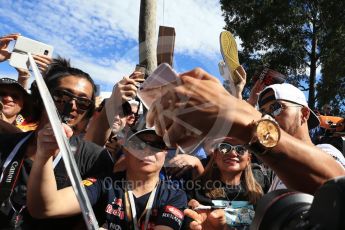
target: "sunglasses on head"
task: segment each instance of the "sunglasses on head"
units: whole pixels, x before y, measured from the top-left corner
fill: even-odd
[[[262,108],[259,111],[262,113],[267,114],[273,117],[280,115],[282,111],[288,107],[300,107],[303,105],[294,104],[296,105],[285,105],[278,101],[272,103],[269,107],[268,111]]]
[[[228,143],[222,142],[224,143],[220,143],[216,144],[215,149],[216,150],[220,153],[224,154],[224,155],[228,154],[232,151],[234,150],[238,155],[243,156],[244,154],[247,150],[243,145],[232,145]]]
[[[135,140],[131,140],[133,141],[128,141],[127,146],[129,146],[137,150],[144,150],[145,148],[149,148],[150,150],[154,152],[158,152],[164,150],[168,149],[167,148],[164,142],[157,141],[155,142],[145,141]]]
[[[73,100],[75,100],[77,108],[82,111],[86,111],[90,109],[92,107],[93,101],[87,98],[81,97],[79,97],[66,90],[63,90],[57,89],[53,91],[52,96],[55,102],[60,103],[68,103],[72,101]]]

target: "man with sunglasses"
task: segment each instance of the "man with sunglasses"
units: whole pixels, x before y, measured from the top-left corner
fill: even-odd
[[[122,150],[121,152],[121,147],[126,139],[129,135],[133,134],[130,127],[135,121],[135,114],[139,111],[134,111],[129,101],[122,104],[122,110],[118,112],[120,113],[115,115],[112,127],[111,128],[111,134],[105,144],[105,146],[111,154],[116,164],[114,167],[116,170],[120,170],[124,168],[124,160],[125,160]]]
[[[37,129],[32,132],[20,133],[9,135],[0,135],[0,167],[1,172],[0,185],[0,219],[1,227],[9,229],[56,229],[71,228],[83,218],[79,217],[59,219],[39,220],[32,218],[28,212],[26,206],[26,187],[32,164],[36,159],[38,133],[46,127],[49,121],[39,93],[37,87],[32,84],[31,93],[35,107],[35,115],[39,123]],[[92,78],[86,73],[70,66],[69,61],[60,58],[54,59],[44,78],[45,82],[53,97],[56,107],[64,122],[68,124],[72,128],[80,123],[83,119],[92,115],[94,104],[95,87]],[[85,141],[79,136],[74,135],[70,140],[70,142],[76,163],[82,178],[86,178],[91,175],[95,175],[112,172],[113,164],[112,159],[108,151],[90,142]],[[54,158],[54,174],[58,190],[71,185],[66,171],[64,163],[61,159],[61,154],[57,153]]]
[[[148,127],[155,126],[158,134],[163,136],[168,142],[169,146],[186,145],[190,136],[198,139],[227,136],[236,137],[240,144],[246,144],[248,148],[257,150],[256,155],[275,172],[286,184],[288,188],[307,193],[314,194],[318,188],[328,180],[345,174],[345,169],[338,162],[318,148],[310,144],[304,143],[286,132],[273,121],[265,117],[250,104],[234,97],[228,93],[216,78],[200,68],[197,68],[188,72],[180,74],[181,84],[174,87],[153,103],[146,117]],[[197,221],[193,222],[196,229],[201,229],[208,224],[212,224],[217,217],[224,219],[224,212],[216,217],[213,212],[195,213],[191,217]],[[188,127],[199,130],[199,134],[189,132]],[[211,229],[220,229],[214,225]],[[305,116],[303,123],[307,122]]]
[[[136,108],[132,108],[131,104],[136,97],[137,92],[138,88],[138,83],[143,82],[142,73],[135,71],[129,76],[125,76],[122,80],[115,84],[113,91],[110,98],[105,99],[104,105],[97,115],[93,117],[88,127],[88,130],[84,138],[86,140],[91,141],[101,146],[104,146],[111,136],[113,127],[117,132],[123,129],[126,125],[133,127],[138,118],[139,112],[139,108],[135,111]]]
[[[180,229],[184,218],[183,210],[187,204],[187,199],[186,195],[182,190],[175,188],[167,182],[159,180],[159,173],[164,163],[168,148],[161,137],[157,135],[153,129],[146,129],[137,132],[129,137],[124,145],[123,150],[126,156],[126,171],[113,174],[103,178],[90,178],[83,181],[88,195],[92,205],[96,204],[102,208],[105,219],[104,227],[107,229],[160,229],[164,230],[175,229]],[[38,141],[39,150],[30,175],[28,189],[28,207],[32,215],[40,218],[44,218],[58,216],[67,216],[74,215],[81,212],[79,204],[71,186],[61,190],[57,190],[55,181],[52,172],[52,157],[54,152],[58,148],[55,139],[51,130],[45,129],[39,134]],[[68,135],[68,130],[66,126],[65,131]]]
[[[227,136],[235,137],[243,144],[247,145],[251,151],[255,150],[257,156],[281,177],[288,188],[312,194],[324,183],[328,180],[345,174],[345,169],[338,162],[318,148],[302,141],[284,131],[277,123],[265,117],[257,110],[249,104],[230,95],[224,88],[217,79],[202,69],[199,68],[180,74],[181,84],[174,87],[153,103],[146,117],[148,127],[155,126],[158,134],[163,136],[170,146],[182,146],[187,145],[190,137],[199,140],[205,138]],[[310,116],[303,116],[303,123],[305,127],[306,120]],[[296,106],[288,109],[299,109]],[[198,130],[198,133],[192,132],[194,130]]]
[[[309,108],[303,92],[291,84],[283,83],[285,84],[275,84],[267,87],[260,93],[258,101],[259,110],[264,114],[267,114],[271,116],[277,121],[279,125],[285,132],[309,145],[314,145],[309,134],[309,130],[319,126],[319,120],[315,113]],[[345,160],[343,155],[333,146],[328,144],[315,145],[334,158],[341,165],[345,168]],[[275,176],[269,191],[286,188],[282,181],[276,176]]]

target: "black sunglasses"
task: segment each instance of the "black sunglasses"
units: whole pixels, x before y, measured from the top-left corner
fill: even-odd
[[[293,105],[284,105],[281,103],[277,101],[273,103],[269,106],[268,112],[262,108],[259,111],[262,113],[267,114],[273,117],[278,116],[282,111],[288,107],[300,107],[303,105],[297,105],[299,104]]]
[[[148,148],[153,152],[158,152],[164,150],[168,149],[167,148],[164,142],[159,141],[153,142],[148,141],[134,140],[130,140],[132,141],[128,141],[126,145],[131,147],[137,150],[145,150],[143,149]]]
[[[4,97],[9,96],[14,100],[18,100],[22,97],[21,96],[19,93],[4,91],[0,91],[0,97]]]
[[[122,106],[122,110],[119,115],[122,117],[134,115],[135,121],[137,121],[138,120],[140,116],[139,114],[140,106],[141,102],[139,101],[137,110],[136,112],[132,111],[132,109],[131,105],[127,102],[123,103]]]
[[[225,155],[230,153],[233,149],[238,155],[243,156],[244,154],[247,150],[244,146],[240,145],[232,145],[228,143],[224,142],[216,144],[215,149],[219,152]]]
[[[73,100],[75,100],[77,108],[82,111],[86,111],[90,109],[91,109],[92,105],[93,105],[93,101],[87,98],[81,97],[79,97],[66,90],[63,90],[57,89],[53,91],[52,96],[55,102],[58,103],[68,103],[72,101]]]
[[[122,104],[122,111],[120,111],[120,116],[122,117],[129,116],[135,113],[133,112],[131,107],[129,103],[127,102],[126,102]]]

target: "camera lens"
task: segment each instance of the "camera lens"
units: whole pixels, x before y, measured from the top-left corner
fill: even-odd
[[[47,50],[45,50],[44,53],[44,55],[48,55],[49,51]]]
[[[255,216],[251,228],[253,230],[262,230],[290,229],[291,226],[303,225],[305,215],[307,214],[310,208],[313,198],[311,195],[285,189],[280,190],[276,190],[265,195],[259,201],[257,205]]]

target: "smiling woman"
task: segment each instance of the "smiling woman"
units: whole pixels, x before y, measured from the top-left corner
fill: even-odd
[[[197,200],[200,204],[214,206],[222,207],[227,209],[226,216],[229,222],[228,225],[234,227],[245,226],[250,224],[254,216],[254,209],[253,207],[263,194],[262,188],[254,178],[251,168],[251,155],[245,147],[239,144],[236,140],[227,137],[219,139],[207,141],[206,148],[211,150],[212,154],[211,159],[202,175],[195,180],[195,184],[201,184],[201,189],[194,190],[190,195],[192,199]]]
[[[26,125],[25,118],[29,117],[30,113],[31,106],[29,94],[27,92],[17,81],[9,78],[0,78],[0,99],[1,103],[0,118],[1,119],[10,124],[14,125],[18,127],[23,131],[28,131],[36,128],[36,124]]]

